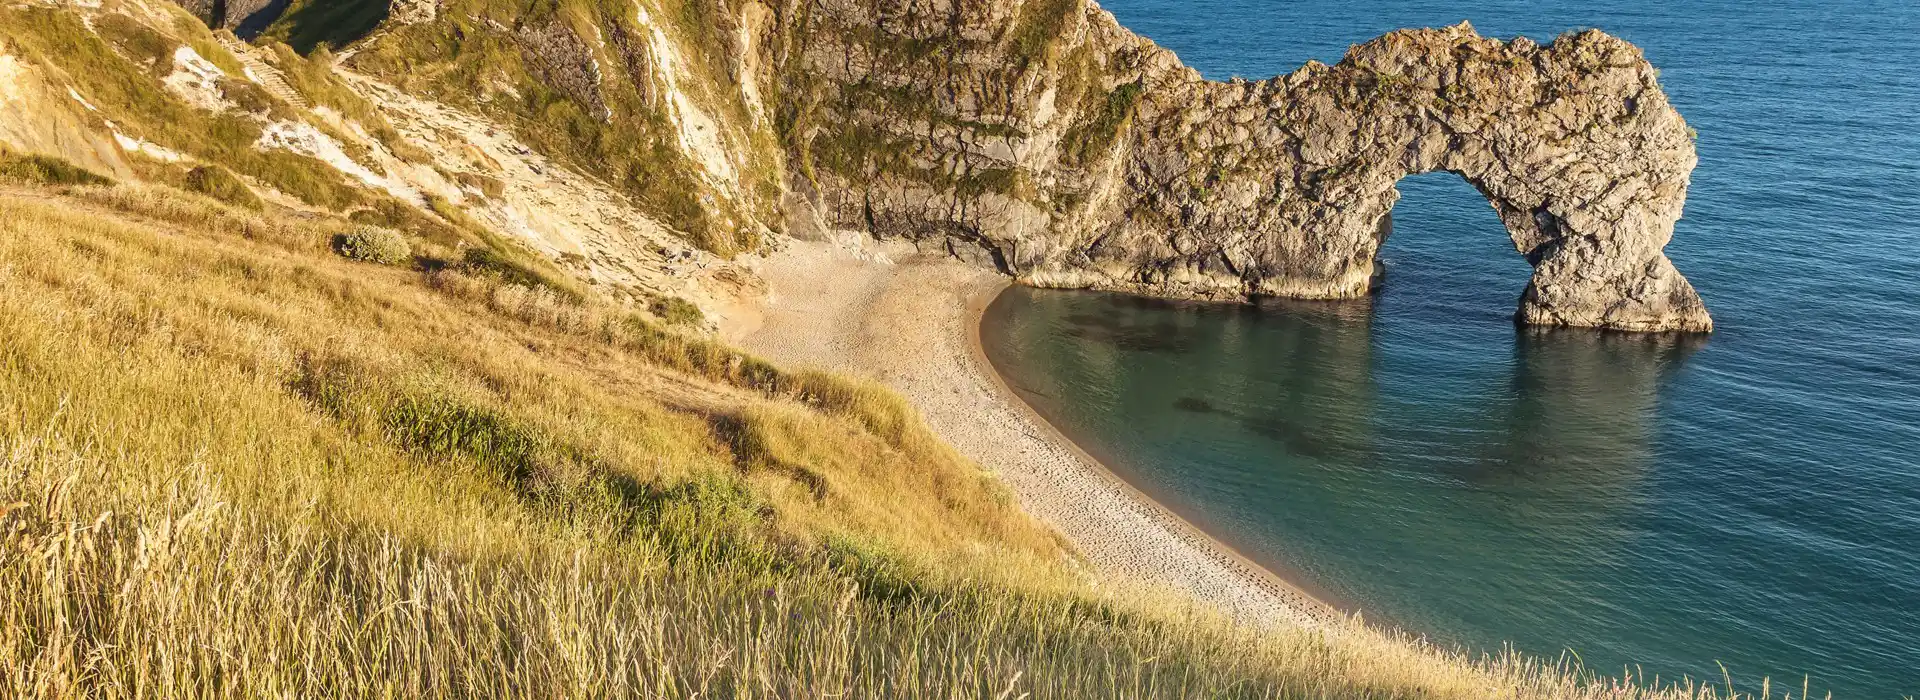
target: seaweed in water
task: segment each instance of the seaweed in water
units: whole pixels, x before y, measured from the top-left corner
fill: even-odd
[[[1171,337],[1162,332],[1146,329],[1105,330],[1100,328],[1072,327],[1065,331],[1067,335],[1084,340],[1102,343],[1118,349],[1130,351],[1175,354],[1183,354],[1191,351],[1191,344],[1185,339],[1178,337]]]
[[[1099,328],[1111,330],[1120,330],[1124,325],[1113,317],[1084,313],[1074,313],[1066,316],[1064,320],[1073,326]]]
[[[1281,443],[1288,452],[1313,459],[1358,464],[1364,462],[1371,452],[1365,445],[1337,432],[1328,426],[1308,426],[1283,416],[1254,417],[1247,416],[1240,419],[1242,427],[1250,433]]]
[[[1220,412],[1214,405],[1203,399],[1192,397],[1182,397],[1173,402],[1174,408],[1183,411],[1204,414]]]
[[[1102,343],[1119,349],[1132,351],[1183,354],[1191,351],[1191,343],[1182,335],[1179,325],[1171,323],[1160,323],[1149,326],[1128,324],[1120,320],[1088,314],[1073,314],[1066,318],[1068,325],[1064,333],[1069,336],[1083,340]]]

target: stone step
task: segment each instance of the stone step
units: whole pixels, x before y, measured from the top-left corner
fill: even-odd
[[[302,110],[310,109],[308,101],[289,85],[280,71],[257,56],[256,49],[225,33],[221,33],[219,37],[220,43],[237,58],[246,70],[246,77],[259,85],[270,94]]]

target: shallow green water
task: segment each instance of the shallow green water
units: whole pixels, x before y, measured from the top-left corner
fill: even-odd
[[[1165,303],[1104,294],[1013,289],[996,301],[981,329],[988,353],[1019,392],[1119,473],[1240,550],[1378,618],[1461,644],[1493,649],[1506,641],[1545,655],[1571,649],[1598,668],[1721,679],[1720,662],[1744,685],[1765,673],[1798,689],[1803,672],[1840,697],[1895,698],[1920,693],[1920,7],[1897,3],[1767,3],[1379,2],[1294,4],[1253,0],[1115,0],[1104,4],[1132,28],[1175,50],[1211,77],[1284,73],[1308,58],[1335,61],[1346,46],[1393,27],[1473,21],[1484,34],[1550,39],[1565,29],[1596,25],[1636,42],[1659,67],[1672,101],[1700,132],[1701,163],[1670,254],[1703,294],[1721,329],[1707,341],[1570,331],[1536,333],[1515,329],[1509,318],[1529,272],[1483,198],[1456,177],[1440,173],[1403,180],[1383,291],[1371,301],[1241,308]]]

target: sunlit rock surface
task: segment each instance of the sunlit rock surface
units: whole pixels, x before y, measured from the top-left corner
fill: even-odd
[[[1205,80],[1170,53],[1127,31],[1092,3],[825,1],[788,16],[780,60],[791,88],[784,92],[798,187],[828,226],[933,241],[1001,266],[1030,284],[1206,299],[1359,297],[1368,293],[1402,176],[1439,170],[1459,173],[1486,195],[1535,272],[1519,303],[1518,319],[1526,323],[1646,331],[1708,331],[1713,324],[1695,291],[1662,252],[1681,213],[1695,156],[1690,130],[1657,86],[1657,72],[1633,45],[1595,30],[1567,35],[1544,47],[1524,38],[1507,43],[1481,37],[1468,25],[1394,32],[1354,48],[1338,66],[1310,63],[1291,74],[1258,82]]]

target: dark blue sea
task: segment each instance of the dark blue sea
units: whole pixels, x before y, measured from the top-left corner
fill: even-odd
[[[1529,272],[1486,201],[1456,176],[1439,172],[1402,181],[1382,292],[1369,301],[1225,307],[1015,288],[995,303],[982,330],[991,358],[1026,398],[1124,476],[1231,545],[1376,620],[1470,648],[1573,655],[1599,671],[1703,679],[1756,691],[1759,677],[1851,698],[1920,697],[1920,2],[1705,2],[1109,0],[1106,8],[1213,79],[1287,73],[1308,59],[1337,62],[1348,46],[1394,28],[1472,22],[1483,34],[1549,41],[1564,31],[1595,26],[1638,44],[1657,67],[1670,100],[1698,132],[1700,162],[1669,255],[1705,298],[1720,330],[1697,339],[1517,329],[1510,319]]]

